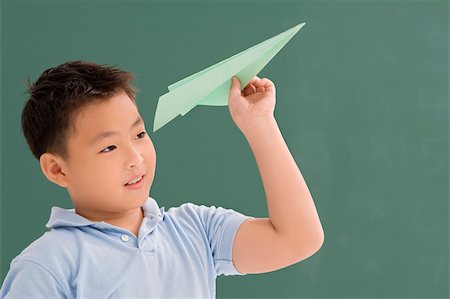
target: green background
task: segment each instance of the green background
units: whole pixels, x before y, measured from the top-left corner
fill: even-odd
[[[78,59],[113,65],[135,73],[139,107],[157,152],[157,169],[150,195],[167,209],[185,202],[226,207],[254,217],[268,217],[264,190],[252,152],[245,138],[233,122],[226,107],[197,106],[184,117],[179,116],[155,133],[151,132],[158,97],[167,92],[167,86],[303,22],[307,23],[258,75],[272,79],[277,89],[276,118],[286,142],[310,189],[325,232],[325,242],[319,252],[302,262],[273,272],[256,275],[217,277],[217,298],[448,298],[449,294],[449,125],[448,85],[449,79],[449,1],[272,1],[176,2],[166,1],[2,1],[1,8],[1,275],[2,282],[12,259],[34,240],[43,234],[52,206],[72,208],[68,192],[45,178],[27,146],[20,130],[20,113],[26,100],[25,81],[28,76],[34,81],[46,69],[70,60]]]

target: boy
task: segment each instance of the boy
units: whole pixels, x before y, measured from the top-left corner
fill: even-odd
[[[26,248],[13,260],[0,292],[0,298],[215,298],[215,278],[219,275],[241,275],[274,271],[308,258],[322,246],[323,232],[309,191],[284,142],[273,115],[275,104],[275,87],[270,80],[256,77],[241,91],[239,80],[233,77],[229,97],[229,110],[233,120],[246,137],[254,153],[263,181],[266,193],[270,218],[256,218],[244,215],[233,210],[186,203],[165,212],[149,194],[154,177],[156,161],[156,153],[137,108],[131,73],[109,66],[80,61],[70,61],[45,71],[35,83],[28,86],[30,97],[22,112],[22,129],[32,153],[39,161],[42,172],[52,182],[67,189],[75,209],[52,208],[50,218],[46,226],[50,229]]]

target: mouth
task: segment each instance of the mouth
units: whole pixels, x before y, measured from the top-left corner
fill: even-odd
[[[139,189],[143,186],[143,185],[145,174],[140,178],[140,180],[134,183],[130,184],[128,183],[124,185],[126,188],[134,190]]]

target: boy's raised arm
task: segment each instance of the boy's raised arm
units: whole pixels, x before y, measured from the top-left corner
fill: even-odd
[[[259,218],[246,220],[240,227],[235,238],[233,248],[233,262],[240,273],[256,273],[267,272],[282,268],[309,257],[321,247],[324,239],[324,233],[311,195],[302,175],[293,158],[283,138],[273,115],[275,104],[275,87],[270,80],[255,77],[241,93],[238,79],[233,79],[230,92],[229,105],[230,114],[235,122],[246,138],[252,150],[260,172],[267,200],[269,218]]]

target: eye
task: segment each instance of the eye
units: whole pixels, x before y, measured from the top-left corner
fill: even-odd
[[[116,146],[112,145],[107,147],[101,151],[99,152],[104,153],[110,152],[113,150],[107,151],[104,150],[107,149],[108,149]]]
[[[138,136],[142,135],[143,136],[139,138],[141,139],[144,138],[146,134],[146,132],[144,131],[140,133],[136,136]]]
[[[106,151],[104,150],[109,149],[113,147],[115,148],[117,146],[112,145],[107,147],[101,151],[99,152],[102,153],[107,153],[113,151],[111,150]],[[138,139],[141,139],[145,137],[147,133],[144,131],[135,136],[142,136]]]

